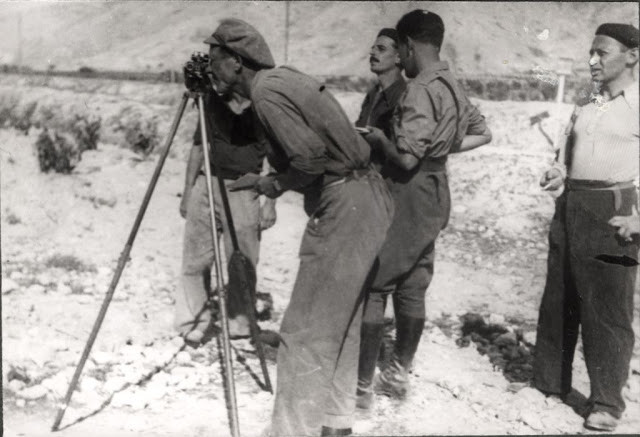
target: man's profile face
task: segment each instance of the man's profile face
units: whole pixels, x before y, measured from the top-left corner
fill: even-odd
[[[399,67],[400,60],[394,40],[386,36],[378,36],[370,50],[370,71],[376,74],[380,74]]]
[[[620,76],[627,66],[627,48],[618,41],[610,37],[603,35],[596,35],[591,46],[589,63],[591,72],[592,79],[606,84]]]
[[[221,95],[226,96],[230,95],[238,80],[237,65],[237,60],[226,52],[220,46],[210,46],[209,53],[209,67],[216,90]]]
[[[415,60],[413,53],[413,51],[410,47],[410,40],[398,43],[398,54],[403,68],[404,68],[406,76],[409,78],[415,78],[419,73]]]

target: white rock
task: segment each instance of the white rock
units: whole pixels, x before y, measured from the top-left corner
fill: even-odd
[[[180,351],[176,356],[176,363],[182,365],[190,363],[192,362],[191,356],[188,352],[184,351]]]
[[[182,380],[177,384],[177,388],[181,390],[191,390],[196,388],[199,386],[197,378],[186,378]]]
[[[488,319],[488,323],[490,324],[494,324],[503,325],[505,322],[505,318],[503,315],[497,314],[491,314]]]
[[[14,271],[10,274],[10,278],[15,281],[16,280],[22,279],[24,277],[24,273],[18,270],[15,271]],[[3,280],[4,282],[4,279]],[[4,284],[3,285],[4,287]]]
[[[116,376],[108,379],[103,386],[102,390],[107,393],[113,393],[118,391],[122,389],[127,383],[126,378]]]
[[[56,286],[58,293],[60,293],[64,295],[68,295],[72,294],[72,290],[71,287],[66,284],[62,282],[58,282],[57,286]]]
[[[84,376],[81,381],[79,385],[80,391],[85,392],[95,392],[102,384],[94,378],[88,377],[89,376]]]
[[[540,431],[544,429],[544,425],[541,420],[539,411],[533,410],[523,410],[520,414],[520,420],[529,426],[536,431]]]
[[[26,403],[25,399],[19,398],[15,400],[15,403],[17,407],[22,408],[26,405]]]
[[[29,400],[33,400],[42,398],[46,396],[48,391],[47,388],[41,385],[36,385],[34,386],[25,388],[17,394],[21,398]]]
[[[64,376],[60,374],[56,374],[55,376],[46,379],[42,381],[41,385],[47,388],[51,392],[55,395],[60,396],[64,396],[68,387],[68,381]]]
[[[97,351],[93,352],[91,357],[93,361],[94,362],[98,365],[103,365],[114,362],[116,361],[114,355],[111,353],[103,351]]]
[[[11,392],[17,393],[21,391],[26,385],[23,381],[15,379],[13,379],[8,383],[8,387]]]
[[[39,284],[32,284],[26,290],[28,294],[39,294],[44,293],[46,289],[43,285]]]
[[[6,294],[16,290],[19,288],[19,284],[13,280],[9,278],[2,278],[2,294]]]

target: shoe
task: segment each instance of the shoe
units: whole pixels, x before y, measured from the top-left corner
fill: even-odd
[[[395,399],[402,400],[406,398],[409,387],[408,371],[401,366],[397,361],[393,361],[386,369],[374,377],[373,389],[375,393],[391,397]]]
[[[374,397],[372,388],[371,386],[365,389],[358,387],[356,394],[356,408],[362,410],[367,410],[371,409],[373,402]]]
[[[229,327],[229,335],[231,339],[235,339],[250,338],[250,327],[248,317],[243,315],[239,315],[232,319],[229,319],[228,323]]]
[[[613,431],[617,426],[619,420],[609,413],[602,411],[597,411],[591,413],[587,418],[584,423],[584,427],[588,429],[593,430],[609,432]]]
[[[343,436],[347,436],[352,434],[352,429],[350,428],[334,428],[323,426],[321,432],[321,436],[324,437]]]

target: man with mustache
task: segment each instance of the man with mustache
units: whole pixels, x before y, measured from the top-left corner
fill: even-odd
[[[389,185],[395,204],[394,218],[379,256],[379,266],[372,273],[374,280],[367,297],[364,319],[369,323],[383,323],[387,295],[392,292],[396,319],[396,339],[391,363],[375,377],[372,386],[358,385],[358,406],[370,407],[374,392],[401,399],[405,397],[409,386],[408,374],[425,325],[425,294],[433,275],[436,237],[449,221],[450,199],[446,163],[448,154],[473,149],[489,142],[491,134],[477,108],[470,103],[449,69],[447,62],[440,60],[439,54],[444,35],[444,24],[437,14],[416,9],[401,18],[396,27],[400,61],[410,81],[397,106],[390,139],[381,129],[372,126],[365,138],[371,145],[384,152],[387,162],[381,173]],[[382,333],[373,329],[363,333],[361,351],[362,356],[375,357],[380,346]]]
[[[387,137],[391,137],[392,133],[393,114],[399,99],[406,88],[406,83],[403,77],[397,45],[398,41],[396,29],[391,28],[383,28],[379,32],[370,50],[370,69],[377,77],[378,82],[368,91],[362,104],[360,115],[356,123],[357,127],[373,126],[381,129]],[[369,340],[376,342],[381,341],[387,331],[388,319],[381,323],[376,320],[370,321],[364,318],[361,329],[361,340],[358,376],[358,408],[369,408],[372,397],[365,396],[371,385],[377,363],[380,350],[380,344],[368,345]],[[374,149],[371,153],[372,164],[378,169],[382,168],[386,160],[383,152]]]
[[[310,215],[299,252],[300,264],[289,304],[282,319],[277,362],[277,386],[270,432],[272,436],[349,435],[355,409],[356,376],[364,284],[382,244],[393,213],[392,201],[387,187],[378,172],[369,166],[370,147],[355,130],[339,103],[328,90],[314,79],[290,67],[273,68],[273,60],[268,46],[258,31],[246,22],[235,19],[225,19],[205,42],[210,45],[210,66],[218,91],[232,90],[249,99],[269,141],[267,156],[276,174],[236,181],[235,189],[250,188],[274,199],[289,189],[304,193],[305,209]]]
[[[580,325],[582,330],[583,351],[590,381],[590,413],[584,424],[586,428],[610,432],[614,430],[625,407],[621,392],[627,380],[634,342],[633,319],[633,299],[637,274],[639,244],[637,234],[640,223],[637,215],[639,160],[639,128],[638,87],[634,72],[638,64],[638,29],[628,24],[608,23],[598,27],[591,46],[589,62],[592,78],[602,90],[587,103],[575,109],[569,126],[565,132],[566,138],[559,161],[543,175],[540,183],[545,190],[565,189],[556,202],[556,209],[550,228],[547,278],[539,313],[534,370],[534,382],[539,391],[564,398],[571,390],[572,363]]]

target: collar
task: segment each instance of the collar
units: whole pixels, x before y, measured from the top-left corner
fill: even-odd
[[[426,83],[430,81],[434,76],[438,76],[440,72],[449,70],[449,65],[447,61],[439,61],[432,63],[426,68],[419,73],[414,80],[424,81]]]
[[[403,77],[401,77],[384,89],[380,89],[380,84],[377,85],[377,91],[381,92],[389,106],[394,106],[400,97],[406,87],[406,83]]]

